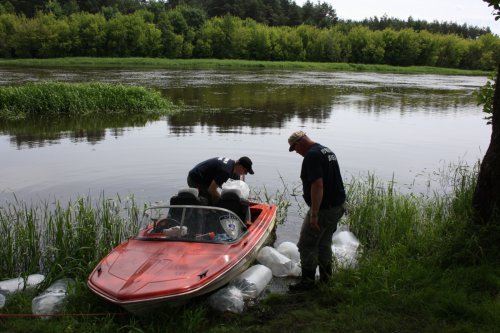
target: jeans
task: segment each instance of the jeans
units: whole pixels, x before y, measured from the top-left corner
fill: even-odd
[[[213,204],[212,200],[213,201],[211,196],[209,192],[208,193],[208,188],[204,186],[193,181],[193,179],[188,175],[187,179],[187,183],[190,188],[194,188],[198,189],[199,193],[199,196],[205,198],[208,203],[208,204],[212,205]]]
[[[320,228],[320,230],[313,228],[310,223],[310,214],[309,210],[303,222],[298,243],[297,245],[299,250],[301,262],[302,270],[311,271],[315,271],[317,266],[324,267],[331,267],[333,254],[332,251],[332,237],[337,228],[337,223],[343,215],[345,210],[343,205],[339,205],[328,209],[320,209],[318,215],[318,221]]]

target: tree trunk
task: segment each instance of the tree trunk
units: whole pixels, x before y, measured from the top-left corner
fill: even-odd
[[[477,225],[500,225],[500,135],[499,131],[500,113],[500,65],[499,65],[496,82],[496,86],[494,94],[492,122],[492,132],[490,144],[483,159],[479,172],[477,183],[473,199],[474,219],[473,223]]]

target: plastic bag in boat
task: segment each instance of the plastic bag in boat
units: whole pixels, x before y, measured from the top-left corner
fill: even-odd
[[[273,276],[279,277],[294,276],[301,276],[301,271],[299,265],[291,260],[291,259],[282,254],[275,249],[269,246],[264,246],[259,252],[257,256],[257,261],[271,269]]]
[[[272,279],[272,273],[271,269],[263,265],[258,264],[251,267],[232,280],[229,285],[238,288],[242,293],[243,299],[255,299],[261,294]]]
[[[360,244],[358,240],[352,232],[346,230],[338,229],[334,234],[332,240],[332,249],[333,255],[339,267],[343,267],[346,268],[351,267],[353,268],[357,266],[357,259],[359,252],[359,248]]]
[[[187,234],[187,227],[185,226],[176,226],[169,228],[162,231],[163,234],[168,237],[177,238],[184,236]]]
[[[243,295],[241,291],[237,288],[233,286],[227,286],[217,291],[213,294],[209,296],[208,300],[208,304],[213,308],[221,312],[225,312],[242,313],[245,305],[243,299]]]
[[[50,318],[49,315],[57,314],[62,312],[67,295],[67,290],[69,285],[73,283],[73,280],[69,279],[59,279],[47,288],[43,293],[36,297],[32,301],[32,310],[33,314],[37,315],[41,315],[44,320]]]
[[[244,199],[248,199],[250,191],[249,187],[244,181],[240,180],[237,180],[229,179],[224,183],[221,185],[222,190],[237,189],[240,193],[240,197]]]

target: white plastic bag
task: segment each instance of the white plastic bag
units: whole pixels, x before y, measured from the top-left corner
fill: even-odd
[[[289,258],[294,262],[298,264],[300,264],[300,256],[297,245],[291,242],[287,241],[283,242],[276,248],[278,252],[279,252]]]
[[[301,271],[299,266],[289,258],[279,252],[275,249],[269,246],[264,246],[259,252],[257,256],[257,261],[271,269],[273,276],[279,277],[294,276],[301,276]]]
[[[359,254],[359,250],[360,244],[358,240],[351,231],[344,230],[339,230],[334,233],[332,240],[332,247],[333,255],[337,262],[340,267],[357,267],[357,258]]]
[[[228,284],[237,288],[242,292],[243,299],[255,299],[261,294],[272,279],[272,273],[271,269],[263,265],[258,264],[253,266],[252,266],[242,273],[237,277]]]
[[[170,228],[162,230],[162,232],[165,236],[174,238],[178,238],[186,235],[187,233],[187,227],[185,226],[175,226]]]
[[[230,190],[234,189],[239,190],[240,194],[240,197],[244,199],[248,199],[250,192],[249,186],[243,181],[241,180],[237,180],[229,179],[224,183],[221,185],[222,190]]]
[[[237,288],[233,286],[227,286],[217,291],[213,294],[209,296],[208,300],[208,304],[213,308],[221,312],[225,312],[227,311],[235,313],[242,313],[244,310],[244,304],[242,292]]]
[[[32,274],[27,277],[26,281],[24,278],[17,278],[1,281],[0,282],[0,290],[7,294],[17,292],[22,290],[26,287],[27,288],[32,288],[38,286],[45,278],[45,276],[41,274]]]
[[[67,296],[67,291],[69,284],[73,283],[73,280],[69,279],[59,279],[51,285],[43,292],[32,300],[32,310],[33,314],[38,315],[45,315],[42,319],[46,319],[51,318],[47,315],[52,315],[56,314],[61,313],[64,305],[65,300]]]

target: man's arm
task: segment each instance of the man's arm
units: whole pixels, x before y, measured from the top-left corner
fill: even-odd
[[[212,197],[213,203],[215,203],[220,200],[220,195],[218,191],[218,185],[213,179],[212,181],[209,187],[208,186],[208,191]]]
[[[314,181],[311,185],[311,195],[310,218],[310,222],[313,227],[319,230],[318,217],[319,210],[321,205],[323,194],[323,178],[321,177]]]

